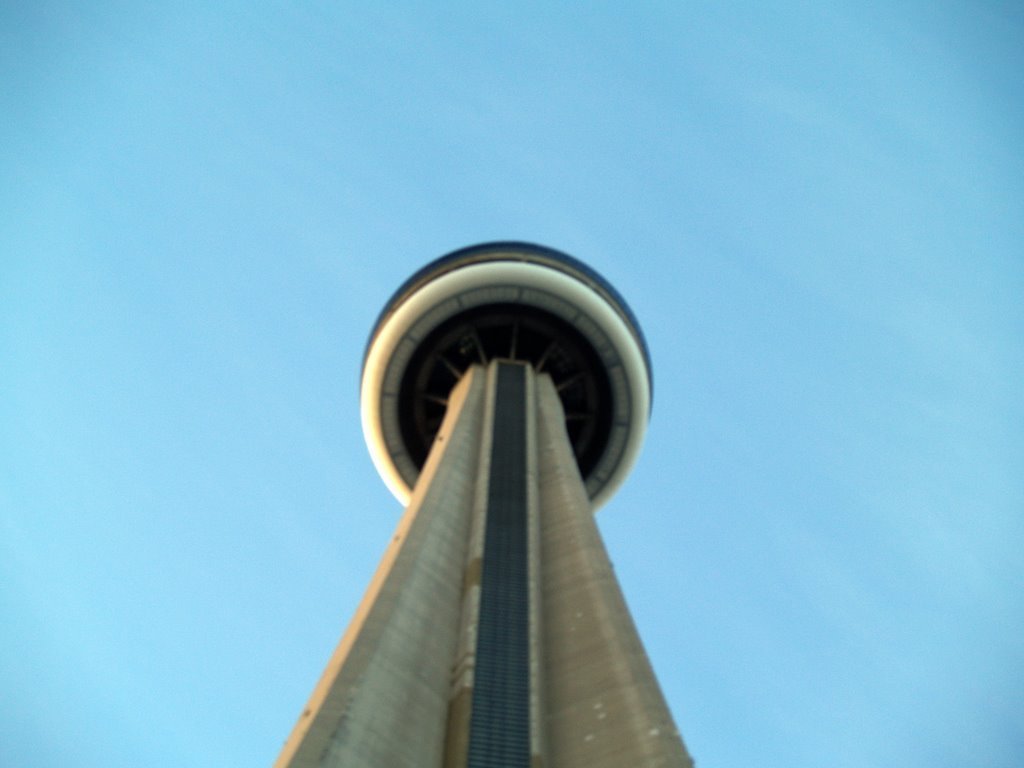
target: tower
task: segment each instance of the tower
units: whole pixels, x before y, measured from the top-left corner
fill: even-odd
[[[610,284],[582,263],[558,251],[522,243],[495,243],[459,250],[424,267],[398,289],[377,320],[365,353],[361,387],[363,429],[376,469],[406,510],[349,627],[279,757],[276,766],[370,768],[625,768],[691,765],[623,599],[592,515],[619,487],[639,453],[651,405],[651,368],[645,341],[632,312]]]

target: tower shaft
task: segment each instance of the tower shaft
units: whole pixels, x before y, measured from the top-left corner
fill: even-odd
[[[412,497],[365,596],[277,762],[277,767],[436,768],[620,768],[624,766],[691,766],[612,571],[567,434],[561,402],[550,378],[519,362],[493,361],[486,367],[473,365],[450,394],[446,414]]]

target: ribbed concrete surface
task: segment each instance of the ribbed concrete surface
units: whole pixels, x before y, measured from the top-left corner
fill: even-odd
[[[648,768],[692,765],[663,697],[624,600],[599,533],[562,424],[561,405],[550,379],[541,375],[537,381],[539,475],[543,614],[545,729],[548,753],[545,765],[554,768]]]
[[[452,394],[451,407],[438,437],[447,448],[433,453],[424,469],[423,480],[403,517],[364,598],[304,712],[275,765],[302,768],[343,766],[347,768],[416,768],[441,765],[451,680],[460,616],[465,551],[476,475],[484,393],[483,376],[467,376]]]
[[[370,768],[462,768],[466,763],[475,666],[492,441],[502,439],[492,431],[498,363],[472,367],[452,394],[445,421],[409,506],[364,599],[275,766]],[[530,765],[536,768],[648,768],[692,765],[669,712],[624,601],[599,534],[566,434],[559,399],[550,378],[526,368],[525,424],[527,455],[525,463],[529,548],[530,682]]]

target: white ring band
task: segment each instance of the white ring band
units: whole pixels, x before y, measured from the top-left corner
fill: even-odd
[[[401,473],[388,447],[382,415],[385,376],[397,346],[423,317],[444,303],[474,290],[499,286],[514,286],[554,297],[564,308],[530,301],[530,291],[526,290],[520,302],[562,315],[577,311],[590,320],[607,339],[622,364],[628,401],[625,422],[618,425],[625,433],[619,458],[613,466],[605,468],[599,482],[588,484],[595,510],[604,504],[623,482],[639,454],[650,409],[650,381],[644,352],[630,328],[612,305],[586,283],[563,272],[537,263],[498,260],[468,265],[450,271],[427,283],[402,301],[379,327],[366,355],[361,386],[361,411],[363,431],[373,462],[386,485],[404,506],[409,502],[412,489]],[[450,312],[439,312],[430,318],[434,327],[466,307],[453,305]],[[613,402],[612,407],[618,412],[622,404]],[[562,318],[573,323],[572,316]],[[417,328],[417,337],[425,330]]]

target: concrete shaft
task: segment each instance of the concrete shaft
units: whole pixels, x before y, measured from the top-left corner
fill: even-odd
[[[523,364],[497,361],[470,369],[451,393],[446,416],[406,511],[365,596],[275,766],[294,768],[435,768],[489,767],[606,768],[692,765],[656,681],[606,555],[565,429],[561,404],[551,380]]]

